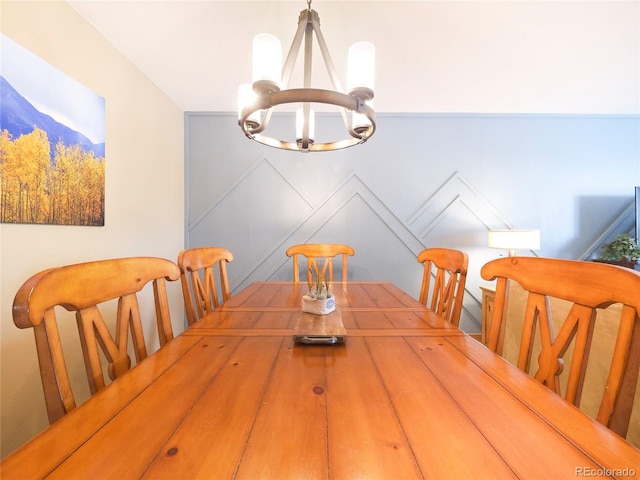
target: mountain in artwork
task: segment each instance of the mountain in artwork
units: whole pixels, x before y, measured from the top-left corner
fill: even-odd
[[[51,155],[53,159],[55,145],[60,139],[66,146],[79,145],[86,151],[92,151],[96,157],[105,157],[105,143],[95,144],[80,132],[74,130],[60,123],[50,116],[39,111],[27,100],[4,78],[0,76],[0,120],[0,130],[7,130],[15,140],[22,135],[31,133],[36,126],[40,129],[46,131],[51,145]]]

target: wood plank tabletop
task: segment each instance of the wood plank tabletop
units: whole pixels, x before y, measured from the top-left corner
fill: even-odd
[[[0,463],[0,478],[191,479],[301,479],[526,478],[537,479],[578,478],[585,476],[636,478],[640,475],[640,451],[468,336],[442,321],[393,285],[375,282],[352,284],[336,295],[348,334],[345,345],[298,345],[291,338],[298,309],[292,283],[254,283],[217,311],[213,312]]]

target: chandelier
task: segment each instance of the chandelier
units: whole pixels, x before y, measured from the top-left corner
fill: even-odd
[[[374,46],[367,42],[359,42],[351,46],[348,53],[347,93],[344,93],[320,28],[319,17],[316,11],[311,9],[311,0],[307,0],[308,8],[300,13],[297,30],[281,71],[281,46],[277,37],[269,34],[258,34],[253,41],[253,84],[243,84],[238,89],[238,123],[248,138],[269,146],[282,149],[304,152],[332,151],[363,143],[371,137],[375,130],[375,113],[372,107],[375,54]],[[323,143],[315,141],[315,117],[310,105],[314,103],[332,105],[340,110],[348,137]],[[287,104],[302,104],[296,111],[296,132],[295,141],[278,140],[263,133],[269,124],[274,107]],[[314,32],[332,85],[333,90],[311,88],[311,75],[313,40]],[[303,39],[304,43],[304,59],[303,88],[287,88]]]

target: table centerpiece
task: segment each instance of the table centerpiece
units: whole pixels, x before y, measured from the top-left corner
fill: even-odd
[[[301,303],[302,311],[308,313],[319,315],[325,315],[334,311],[336,307],[334,294],[331,290],[331,284],[325,280],[326,271],[328,263],[325,261],[322,271],[319,270],[316,261],[309,265],[307,279],[309,287],[309,291],[302,297]]]

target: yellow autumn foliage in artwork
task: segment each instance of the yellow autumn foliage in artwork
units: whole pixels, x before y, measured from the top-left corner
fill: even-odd
[[[105,172],[104,157],[96,157],[93,152],[84,150],[78,145],[65,146],[60,140],[55,146],[54,156],[51,156],[50,143],[46,132],[36,127],[32,133],[22,135],[15,140],[5,129],[0,134],[0,222],[9,223],[20,223],[104,226],[104,190]]]

